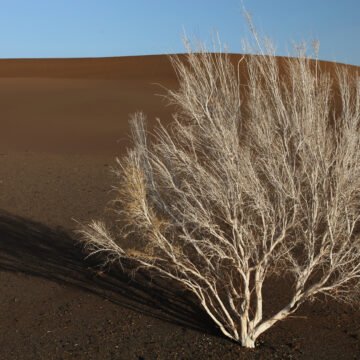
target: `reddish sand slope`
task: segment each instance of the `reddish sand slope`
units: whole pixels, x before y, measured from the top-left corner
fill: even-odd
[[[114,157],[123,153],[128,142],[128,118],[130,113],[141,109],[148,114],[151,124],[156,117],[169,122],[171,109],[160,95],[166,92],[159,84],[166,87],[176,87],[175,75],[166,56],[150,56],[101,59],[27,60],[0,60],[0,355],[0,359],[125,359],[360,359],[360,313],[356,310],[330,303],[306,306],[298,313],[299,317],[284,321],[265,334],[256,350],[245,350],[221,337],[199,310],[182,294],[168,294],[169,286],[135,284],[119,273],[107,275],[94,272],[85,261],[72,232],[77,226],[74,219],[83,221],[103,217],[107,201],[112,197],[109,190],[114,181],[110,172]]]
[[[164,99],[160,96],[166,93],[161,86],[172,87],[176,82],[170,63],[166,56],[151,56],[149,57],[136,57],[93,59],[39,60],[0,60],[0,100],[1,116],[0,149],[7,149],[25,151],[74,152],[87,153],[106,152],[114,154],[127,142],[128,137],[126,132],[129,114],[141,110],[147,113],[150,120],[156,117],[167,118],[169,110],[165,105]]]

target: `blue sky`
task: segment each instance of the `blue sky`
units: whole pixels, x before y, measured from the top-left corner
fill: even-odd
[[[231,52],[241,52],[241,40],[246,34],[246,25],[241,13],[241,0],[0,0],[0,58],[45,57],[95,57],[171,53],[184,51],[181,40],[183,29],[189,35],[208,42],[214,32],[218,32],[223,42],[227,44]],[[259,30],[273,39],[281,56],[287,54],[292,41],[319,39],[321,45],[319,58],[360,65],[360,0],[242,0],[245,6],[252,14],[256,25]]]

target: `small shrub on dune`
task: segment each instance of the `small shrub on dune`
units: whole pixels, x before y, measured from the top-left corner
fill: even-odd
[[[254,347],[256,339],[266,330],[295,312],[305,302],[324,295],[353,304],[359,299],[360,281],[360,238],[359,234],[360,198],[360,80],[343,67],[338,67],[336,76],[331,76],[301,51],[296,58],[278,60],[272,51],[242,58],[241,71],[226,54],[211,54],[204,50],[195,54],[190,50],[185,58],[171,57],[180,85],[177,91],[169,91],[169,98],[178,110],[170,127],[160,124],[151,136],[146,132],[145,117],[142,113],[135,114],[131,121],[134,146],[118,163],[117,174],[118,178],[117,193],[113,205],[121,226],[111,233],[103,223],[94,222],[82,230],[83,240],[88,254],[100,254],[105,263],[120,263],[130,258],[136,267],[178,283],[195,295],[199,304],[208,314],[224,335],[246,347]],[[291,281],[290,296],[274,313],[264,314],[263,305],[268,300],[263,291],[264,285],[285,277]],[[144,244],[134,252],[121,247],[122,238],[135,235]]]

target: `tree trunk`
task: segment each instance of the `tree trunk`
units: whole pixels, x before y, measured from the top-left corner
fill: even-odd
[[[241,345],[246,348],[255,348],[255,341],[252,337],[248,336],[246,337],[244,337],[241,342]]]

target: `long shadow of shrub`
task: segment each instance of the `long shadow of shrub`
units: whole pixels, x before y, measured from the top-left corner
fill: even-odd
[[[96,259],[85,259],[81,246],[78,241],[65,230],[60,228],[54,229],[39,223],[1,211],[0,212],[0,271],[20,272],[73,286],[98,295],[112,302],[130,309],[176,324],[207,333],[219,334],[208,318],[196,304],[189,294],[176,287],[176,284],[163,283],[154,280],[141,273],[134,279],[119,267],[105,273],[96,271],[98,264]]]

